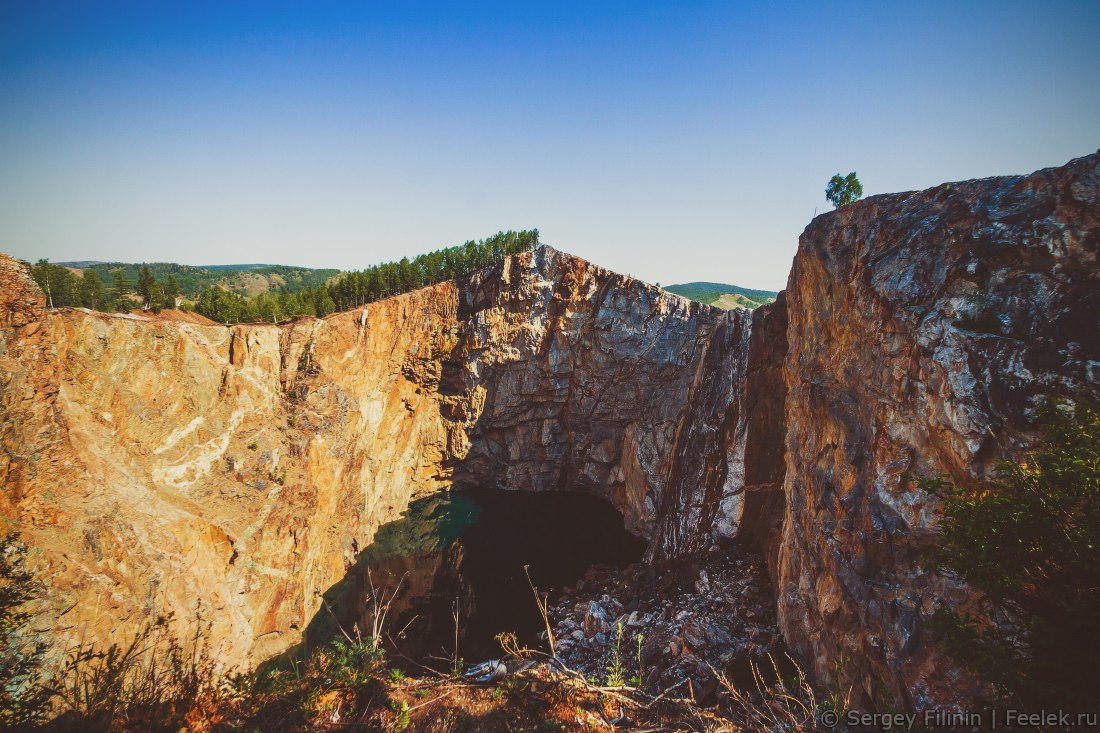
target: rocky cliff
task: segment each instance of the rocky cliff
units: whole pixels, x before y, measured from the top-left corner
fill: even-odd
[[[982,691],[940,654],[922,622],[940,603],[967,604],[968,590],[920,569],[919,552],[935,538],[936,504],[910,478],[946,474],[963,483],[985,480],[998,457],[1020,457],[1034,441],[1034,410],[1046,398],[1100,381],[1098,250],[1100,246],[1100,154],[1029,176],[965,182],[914,193],[877,196],[814,219],[802,236],[785,297],[759,310],[722,313],[546,247],[505,260],[461,282],[441,284],[323,319],[227,328],[70,309],[48,311],[24,264],[0,256],[0,474],[4,487],[0,513],[33,546],[35,567],[51,590],[36,619],[58,649],[81,639],[108,642],[173,609],[180,633],[192,629],[197,611],[210,621],[217,654],[228,664],[251,664],[290,647],[319,608],[319,593],[338,582],[380,525],[398,515],[414,496],[465,483],[521,490],[581,489],[610,500],[648,544],[650,561],[690,554],[743,537],[764,545],[777,591],[778,622],[788,642],[821,682],[851,689],[859,705],[918,709],[957,702]]]
[[[528,490],[573,489],[595,493],[619,507],[631,529],[665,553],[681,552],[737,532],[738,506],[700,520],[693,506],[741,491],[736,470],[713,473],[705,461],[682,467],[683,444],[702,425],[722,422],[729,399],[743,399],[736,379],[688,409],[688,393],[701,393],[711,360],[736,364],[748,342],[751,317],[728,315],[544,247],[483,270],[465,282],[441,284],[321,320],[305,319],[279,326],[206,326],[141,316],[46,308],[24,265],[5,257],[0,264],[7,315],[1,335],[5,515],[32,545],[38,573],[52,589],[36,620],[59,649],[79,639],[112,642],[172,609],[180,634],[191,629],[199,612],[210,622],[217,653],[227,664],[251,664],[294,645],[321,603],[318,594],[338,582],[380,524],[396,518],[414,496],[460,483]],[[706,449],[728,466],[721,440]],[[661,509],[691,524],[657,520]]]
[[[3,329],[5,496],[14,500],[6,512],[33,547],[37,569],[52,591],[38,622],[59,646],[81,638],[105,642],[173,609],[182,633],[200,609],[212,623],[217,653],[233,664],[286,649],[315,610],[316,594],[333,584],[379,523],[395,517],[414,494],[435,489],[447,480],[439,465],[449,440],[435,400],[425,392],[409,365],[440,347],[444,325],[454,323],[455,289],[448,284],[377,304],[371,310],[278,326],[197,326],[136,317],[64,310],[46,312],[21,265],[4,261],[5,293],[37,305]]]
[[[939,603],[966,603],[966,590],[920,569],[919,551],[934,539],[937,503],[915,486],[911,477],[946,475],[967,486],[988,478],[997,458],[1020,458],[1033,443],[1035,410],[1046,398],[1100,385],[1100,153],[1031,175],[951,183],[921,192],[876,196],[815,219],[802,235],[787,289],[788,315],[785,512],[778,579],[780,625],[789,644],[810,663],[818,681],[836,680],[864,709],[871,702],[896,709],[944,706],[978,691],[937,649],[924,624]]]

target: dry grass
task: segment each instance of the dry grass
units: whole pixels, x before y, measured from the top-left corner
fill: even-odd
[[[194,636],[183,644],[169,632],[170,618],[162,618],[145,628],[126,644],[115,644],[103,651],[84,643],[71,650],[60,668],[51,673],[45,686],[54,718],[45,729],[62,731],[137,730],[156,730],[165,721],[175,721],[191,730],[206,730],[226,698],[223,681],[216,673],[216,663],[210,656],[207,642],[209,625],[203,622],[200,614]]]
[[[628,684],[598,685],[551,654],[519,646],[514,633],[497,636],[511,674],[494,684],[477,686],[454,675],[409,676],[391,667],[381,643],[387,614],[396,592],[371,586],[370,632],[365,638],[356,627],[300,658],[243,674],[218,675],[206,641],[210,627],[199,619],[196,635],[182,643],[170,635],[168,618],[150,626],[128,643],[100,650],[82,644],[72,651],[62,667],[50,675],[53,720],[38,730],[94,733],[98,731],[219,733],[233,731],[448,731],[452,732],[616,730],[631,731],[818,731],[815,715],[820,705],[797,664],[785,678],[773,658],[768,669],[753,665],[754,690],[741,689],[715,669],[722,693],[709,705],[700,704],[688,679],[655,693]],[[531,584],[540,611],[546,616],[546,600]]]
[[[690,684],[680,684],[653,695],[628,685],[596,685],[544,652],[518,647],[512,634],[500,636],[505,658],[516,672],[493,685],[477,685],[452,677],[393,674],[384,652],[367,639],[338,639],[302,660],[259,672],[217,678],[201,644],[186,651],[156,628],[123,647],[115,647],[102,653],[84,648],[71,655],[57,696],[62,714],[44,729],[55,731],[123,731],[343,731],[556,731],[590,730],[659,731],[815,731],[817,702],[802,673],[783,681],[773,663],[774,681],[756,669],[756,690],[741,690],[716,671],[722,690],[717,703],[703,706],[693,698]]]
[[[724,693],[726,714],[740,728],[749,730],[788,731],[811,731],[819,729],[818,714],[824,709],[800,667],[790,657],[786,658],[795,671],[785,679],[774,657],[769,656],[771,679],[768,680],[757,663],[751,664],[755,690],[745,690],[732,684],[726,675],[713,670]]]

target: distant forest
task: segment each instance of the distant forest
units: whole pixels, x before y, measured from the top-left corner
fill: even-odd
[[[105,311],[127,311],[137,307],[156,309],[182,307],[221,323],[274,322],[302,315],[322,316],[447,280],[464,277],[504,257],[538,247],[538,229],[502,232],[483,240],[474,241],[358,271],[346,272],[266,265],[227,267],[197,267],[173,264],[70,263],[68,267],[42,260],[32,267],[32,276],[47,295],[51,307],[76,306]],[[185,297],[193,301],[193,305],[181,302]],[[249,287],[260,291],[249,296]],[[73,271],[79,267],[82,277]]]
[[[146,263],[138,264],[116,263],[96,263],[81,265],[74,263],[61,263],[81,267],[85,274],[95,271],[103,282],[112,281],[115,272],[120,271],[125,280],[136,288],[142,267],[147,267],[158,281],[165,281],[171,275],[176,281],[184,298],[196,300],[205,288],[215,285],[222,285],[233,291],[246,294],[245,279],[262,279],[276,288],[283,288],[291,292],[322,286],[341,272],[336,269],[315,269],[277,265],[194,266],[171,263]]]

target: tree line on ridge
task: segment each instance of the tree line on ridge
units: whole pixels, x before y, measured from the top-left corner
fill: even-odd
[[[293,290],[286,287],[248,297],[213,284],[201,290],[193,305],[181,302],[183,293],[175,276],[171,273],[163,280],[157,279],[149,266],[143,265],[137,274],[137,283],[128,280],[121,269],[112,270],[110,285],[105,284],[96,269],[84,269],[82,278],[68,268],[41,260],[31,268],[32,276],[46,295],[49,307],[83,307],[103,311],[128,311],[138,306],[152,310],[175,308],[191,310],[219,323],[275,322],[299,316],[323,316],[448,280],[464,277],[507,256],[531,250],[538,246],[538,229],[502,232],[479,241],[472,241],[394,262],[387,262],[358,271],[345,272],[324,284]]]

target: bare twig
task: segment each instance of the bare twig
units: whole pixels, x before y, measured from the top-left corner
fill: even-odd
[[[459,612],[458,597],[453,602],[452,613],[454,621],[454,653],[452,663],[453,674],[458,675],[461,671],[461,666],[458,649],[459,643]]]
[[[529,572],[529,565],[525,565],[524,570],[541,616],[544,622],[551,653],[551,657],[557,657],[554,637],[548,614],[548,601],[549,595],[540,593],[534,584]]]
[[[387,600],[384,589],[380,595],[375,587],[370,569],[368,567],[367,572],[371,593],[371,642],[372,648],[376,648],[380,645],[386,616],[408,573],[403,574]]]

